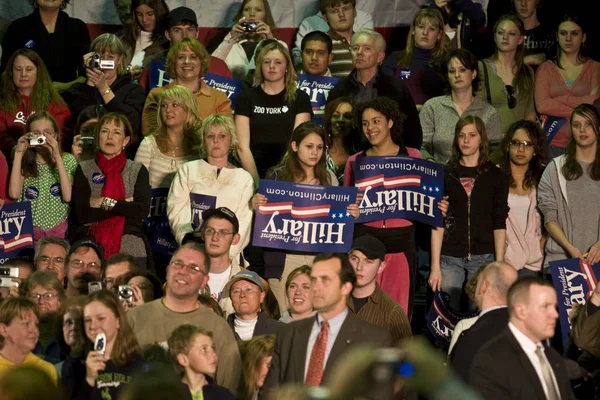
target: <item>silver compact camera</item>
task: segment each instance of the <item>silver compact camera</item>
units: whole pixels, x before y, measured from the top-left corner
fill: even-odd
[[[97,53],[95,53],[91,58],[89,62],[89,67],[93,69],[114,69],[115,67],[115,62],[112,60],[102,60],[101,55]]]
[[[37,134],[34,134],[32,138],[30,138],[29,143],[30,145],[34,146],[38,145],[42,145],[46,143],[46,137],[41,133]]]

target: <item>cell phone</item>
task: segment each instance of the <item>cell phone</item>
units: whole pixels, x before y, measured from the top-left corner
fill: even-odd
[[[98,281],[93,281],[95,282],[89,282],[88,285],[88,294],[90,294],[94,292],[102,290],[102,282]]]
[[[125,301],[130,304],[131,304],[133,296],[133,291],[131,286],[129,285],[119,285],[118,288],[118,294],[119,298],[121,301]]]
[[[103,355],[105,354],[106,346],[106,336],[104,332],[99,332],[96,336],[94,344],[94,350],[99,353]]]

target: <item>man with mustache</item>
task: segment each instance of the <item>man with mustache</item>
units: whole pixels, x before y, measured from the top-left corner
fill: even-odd
[[[67,258],[66,269],[67,282],[66,295],[69,297],[88,294],[88,283],[101,280],[102,270],[103,251],[100,245],[94,241],[89,239],[83,239],[74,243]]]

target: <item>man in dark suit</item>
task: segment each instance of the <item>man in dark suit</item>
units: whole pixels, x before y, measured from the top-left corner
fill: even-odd
[[[260,398],[267,398],[268,393],[282,383],[303,383],[309,386],[318,386],[325,380],[336,360],[349,349],[358,344],[370,343],[380,346],[392,346],[392,339],[388,332],[363,321],[348,311],[346,304],[356,282],[356,276],[346,254],[322,253],[315,258],[311,271],[311,294],[313,306],[318,315],[314,317],[281,326],[278,331],[274,353],[270,368],[261,392]]]
[[[508,295],[509,324],[499,335],[484,345],[474,358],[469,374],[469,383],[486,399],[497,400],[501,399],[520,400],[568,400],[575,399],[567,374],[566,367],[562,358],[555,350],[544,345],[546,339],[553,337],[557,318],[557,295],[551,283],[540,278],[528,277],[519,280],[511,286]]]
[[[484,344],[496,336],[506,327],[509,321],[507,306],[507,294],[510,287],[517,279],[517,271],[509,264],[502,262],[493,262],[486,265],[478,276],[475,294],[475,301],[479,306],[481,311],[477,322],[469,329],[462,332],[450,356],[451,364],[455,372],[464,379],[467,380],[470,367],[474,357]]]

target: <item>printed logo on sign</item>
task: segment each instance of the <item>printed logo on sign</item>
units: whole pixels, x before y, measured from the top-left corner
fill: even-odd
[[[51,195],[56,196],[60,196],[61,194],[61,187],[59,183],[55,183],[50,187],[50,191]]]
[[[38,198],[39,196],[39,191],[36,187],[32,186],[25,188],[25,197],[29,200],[34,200]]]
[[[35,46],[35,42],[34,40],[30,40],[25,43],[25,47],[29,49],[33,48]]]
[[[92,181],[96,184],[104,184],[105,180],[105,176],[102,173],[96,172],[92,174]]]
[[[399,74],[399,78],[402,80],[406,80],[409,79],[410,75],[411,75],[411,71],[408,69],[402,69]]]

